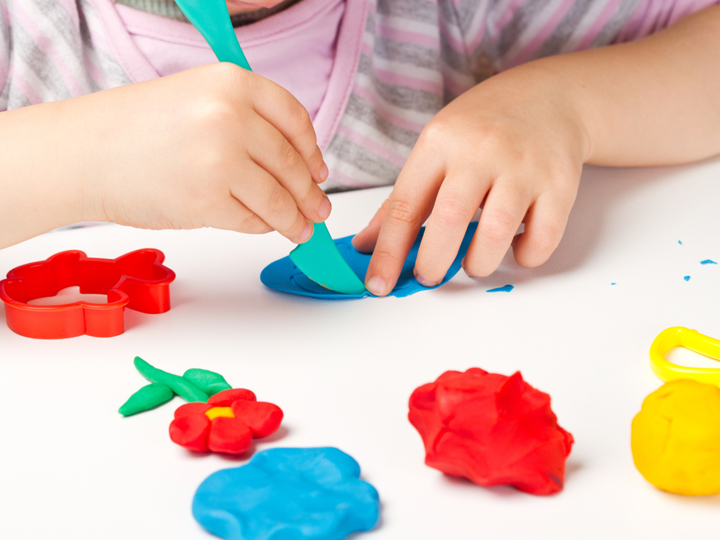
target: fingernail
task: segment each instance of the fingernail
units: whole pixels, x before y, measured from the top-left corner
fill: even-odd
[[[300,236],[299,241],[301,243],[303,243],[310,239],[313,233],[313,226],[312,222],[308,221],[305,228]]]
[[[384,279],[379,276],[372,276],[367,282],[366,287],[373,295],[378,296],[383,296],[386,292],[387,285]]]
[[[436,286],[439,282],[432,282],[428,280],[427,280],[417,273],[417,271],[414,271],[415,278],[422,286],[427,287],[432,287]]]
[[[331,211],[331,204],[328,198],[324,197],[320,207],[318,211],[319,216],[323,221],[328,217]]]
[[[319,177],[321,182],[325,181],[327,178],[329,174],[329,170],[326,164],[323,162],[319,171]]]

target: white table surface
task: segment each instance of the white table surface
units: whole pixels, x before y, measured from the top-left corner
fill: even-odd
[[[699,265],[702,259],[720,260],[720,159],[685,167],[646,169],[585,168],[580,193],[563,241],[549,262],[537,270],[522,269],[507,256],[500,270],[487,279],[473,280],[461,273],[443,288],[407,297],[329,303],[271,292],[258,281],[263,266],[288,253],[292,245],[277,234],[255,237],[214,230],[149,232],[111,225],[51,233],[0,252],[0,273],[67,249],[83,249],[89,256],[113,258],[140,247],[160,248],[178,277],[172,287],[172,311],[158,316],[126,311],[126,333],[110,340],[86,337],[49,341],[27,339],[10,332],[0,311],[0,539],[210,539],[189,511],[195,488],[212,472],[247,462],[214,454],[197,456],[170,442],[167,429],[180,397],[153,411],[122,419],[116,409],[145,382],[131,364],[137,354],[157,367],[179,374],[194,366],[221,372],[233,386],[251,388],[260,398],[282,406],[286,418],[279,434],[256,445],[257,450],[283,446],[336,446],[359,460],[364,478],[378,489],[382,502],[381,521],[367,539],[440,539],[717,538],[720,534],[720,497],[679,497],[656,490],[635,470],[630,450],[630,423],[646,395],[661,385],[649,369],[647,351],[655,335],[668,326],[683,325],[720,338],[720,265]],[[475,366],[508,375],[519,369],[530,384],[550,394],[559,421],[577,440],[567,463],[566,488],[556,496],[536,497],[505,487],[488,489],[447,477],[423,464],[422,441],[407,420],[407,401],[413,389],[450,369],[463,370]],[[386,188],[333,195],[334,213],[327,224],[336,238],[359,231],[390,191]],[[485,290],[510,283],[513,292],[489,294]],[[694,361],[689,353],[672,355],[677,362]]]

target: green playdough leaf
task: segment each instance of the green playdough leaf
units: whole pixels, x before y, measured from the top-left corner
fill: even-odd
[[[170,400],[175,396],[173,392],[166,384],[153,383],[143,387],[130,397],[120,408],[118,412],[125,417],[149,410],[162,404]]]
[[[233,387],[228,384],[222,375],[208,370],[193,368],[187,370],[183,375],[184,378],[206,393],[211,397],[221,391],[230,389]]]
[[[154,383],[165,384],[174,392],[189,402],[206,402],[209,398],[208,394],[183,377],[168,373],[152,366],[141,358],[135,356],[134,363],[137,370],[149,381]]]

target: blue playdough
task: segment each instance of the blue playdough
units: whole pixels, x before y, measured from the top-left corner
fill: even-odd
[[[713,264],[717,265],[718,263],[712,260],[708,259],[707,259],[700,262],[701,265]]]
[[[504,286],[487,290],[486,292],[490,293],[501,292],[510,292],[514,289],[513,285],[508,284]]]
[[[338,293],[325,288],[306,277],[293,263],[288,256],[269,264],[262,272],[260,278],[265,285],[277,291],[323,299],[348,299],[361,298],[372,295],[367,291],[360,294],[348,294]],[[414,277],[413,271],[419,247],[425,228],[421,229],[407,257],[396,285],[390,295],[398,297],[405,297],[420,291],[436,288],[446,283],[458,272],[477,226],[477,222],[472,222],[467,229],[457,256],[440,284],[430,288],[422,286]],[[363,283],[372,255],[358,252],[351,244],[352,236],[335,240],[339,252]]]
[[[192,506],[193,517],[208,531],[226,540],[339,540],[356,531],[367,531],[375,525],[379,516],[379,497],[374,487],[359,479],[360,467],[352,457],[335,448],[276,448],[257,453],[247,465],[218,471],[207,478],[196,491]]]
[[[684,278],[683,278],[686,282],[690,280],[691,276],[687,275],[688,276],[684,276]]]

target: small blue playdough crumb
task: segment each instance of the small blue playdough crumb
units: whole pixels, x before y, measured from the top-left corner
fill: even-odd
[[[681,245],[682,245],[682,241],[678,240],[678,244]]]
[[[689,276],[684,276],[684,278],[683,278],[686,282],[690,280],[690,276],[688,275]]]
[[[360,467],[352,457],[335,448],[277,448],[259,452],[244,466],[221,470],[209,476],[199,487],[194,496],[192,510],[195,519],[208,531],[226,540],[340,540],[357,531],[367,531],[376,525],[379,515],[379,496],[374,487],[359,479]]]
[[[509,284],[502,287],[500,287],[488,290],[486,292],[492,293],[497,292],[509,292],[513,290],[514,286]]]
[[[614,285],[612,286],[616,285],[616,282],[612,282],[611,285]]]
[[[718,263],[712,260],[708,259],[707,259],[700,262],[701,265],[713,264],[717,265]]]

